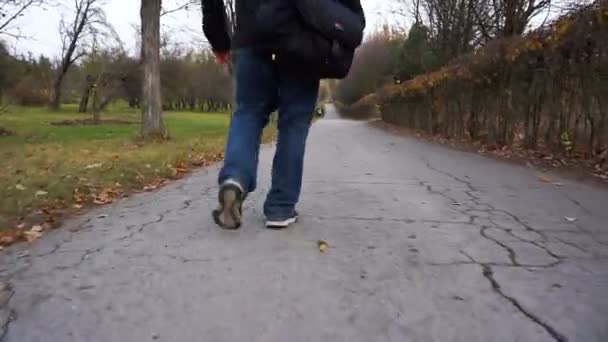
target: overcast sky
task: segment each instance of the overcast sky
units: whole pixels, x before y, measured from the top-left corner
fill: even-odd
[[[16,50],[22,53],[31,52],[36,55],[41,54],[54,57],[59,54],[60,46],[58,25],[62,14],[69,18],[73,1],[66,1],[61,5],[50,8],[33,10],[16,24],[24,35],[28,37],[13,44]],[[105,0],[104,8],[108,19],[118,33],[127,48],[132,51],[135,49],[135,31],[134,26],[139,24],[139,0]],[[176,13],[163,17],[162,23],[163,29],[173,32],[171,36],[178,41],[196,45],[196,41],[202,38],[200,12],[196,9]],[[383,13],[387,4],[391,0],[361,0],[367,15],[370,29],[385,21]],[[164,1],[170,9],[170,1]]]

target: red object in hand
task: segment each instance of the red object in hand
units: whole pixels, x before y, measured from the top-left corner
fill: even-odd
[[[230,60],[230,51],[214,51],[215,57],[216,57],[216,61],[218,64],[225,65],[229,64]]]

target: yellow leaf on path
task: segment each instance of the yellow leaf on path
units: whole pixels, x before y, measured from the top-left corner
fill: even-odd
[[[542,182],[547,183],[551,183],[552,181],[552,180],[549,176],[542,174],[538,176],[539,180]]]
[[[329,247],[326,241],[320,240],[318,243],[318,247],[320,252],[323,253],[325,253]]]

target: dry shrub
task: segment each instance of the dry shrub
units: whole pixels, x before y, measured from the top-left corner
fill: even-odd
[[[597,156],[607,149],[608,138],[608,6],[599,2],[572,11],[545,28],[534,31],[523,37],[497,40],[473,53],[461,57],[437,71],[417,77],[403,84],[386,87],[378,92],[384,121],[406,126],[451,138],[471,139],[498,146],[515,145],[527,148],[546,148],[569,153],[574,151]]]

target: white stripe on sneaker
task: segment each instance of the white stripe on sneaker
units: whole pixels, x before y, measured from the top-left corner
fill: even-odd
[[[266,225],[267,227],[272,228],[284,228],[296,222],[298,218],[299,217],[295,216],[293,217],[288,219],[282,220],[267,220]]]

